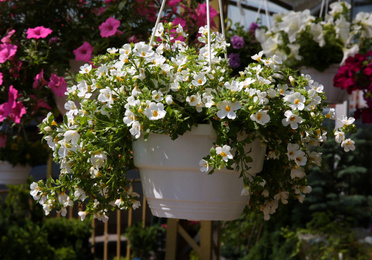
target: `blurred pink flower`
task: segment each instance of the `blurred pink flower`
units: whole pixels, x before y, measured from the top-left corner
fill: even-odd
[[[48,83],[44,78],[44,74],[43,74],[44,72],[42,68],[41,71],[41,72],[35,76],[33,86],[33,88],[37,89],[35,88],[39,89],[43,86],[49,85],[48,84]]]
[[[0,71],[0,85],[2,85],[3,81],[3,75]]]
[[[170,0],[168,3],[169,6],[172,7],[176,5],[180,2],[182,1],[180,0]]]
[[[67,89],[67,85],[63,77],[59,77],[55,74],[53,74],[50,76],[50,80],[48,85],[57,96],[61,96],[61,97],[65,96],[65,93]]]
[[[147,0],[137,0],[138,5],[137,10],[137,11],[140,16],[145,16],[147,20],[151,22],[155,22],[156,21],[157,13],[157,9],[153,1]]]
[[[106,21],[99,26],[100,32],[101,37],[109,37],[115,35],[119,26],[120,26],[120,21],[119,21],[112,17],[109,17]]]
[[[6,61],[10,59],[16,54],[18,46],[7,43],[2,43],[4,44],[0,44],[0,63],[4,63]]]
[[[6,146],[7,136],[5,135],[1,135],[0,133],[0,148],[4,148]]]
[[[195,9],[195,13],[192,17],[196,20],[198,27],[201,27],[207,24],[207,16],[206,3],[202,4],[199,3],[197,8]],[[215,21],[214,23],[213,19],[218,13],[214,8],[210,6],[210,22],[211,28],[215,28],[216,26]]]
[[[21,61],[13,61],[13,65],[10,70],[10,72],[14,78],[18,78],[20,75],[19,73],[21,69],[23,62]]]
[[[21,101],[17,101],[16,105],[12,110],[11,114],[9,116],[15,123],[19,124],[23,115],[26,114],[26,109],[24,105],[23,105]]]
[[[39,27],[32,28],[28,28],[27,32],[27,39],[30,39],[35,38],[33,39],[46,38],[50,33],[54,32],[51,29],[43,27],[44,26],[37,26]]]
[[[6,33],[8,34],[2,38],[1,41],[3,43],[11,43],[10,37],[15,33],[15,30],[14,29],[12,30]]]
[[[129,36],[128,41],[130,43],[137,43],[138,42],[138,38],[134,35],[130,37]]]
[[[88,62],[90,61],[93,49],[93,46],[88,43],[89,42],[84,42],[83,45],[82,45],[73,51],[73,52],[75,56],[75,60],[80,60]]]
[[[30,97],[34,100],[35,104],[34,108],[33,109],[34,113],[35,112],[40,108],[45,108],[49,110],[53,110],[52,109],[45,101],[41,99],[36,99],[38,98],[34,95],[30,95]]]
[[[9,88],[8,97],[8,102],[11,109],[15,108],[16,104],[16,100],[18,97],[18,90],[16,89],[11,85]]]

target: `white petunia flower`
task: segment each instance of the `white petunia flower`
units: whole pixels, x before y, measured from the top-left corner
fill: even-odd
[[[192,84],[196,86],[200,86],[205,84],[206,80],[206,78],[204,74],[200,72],[200,73],[197,74],[194,78],[194,80],[192,80]]]
[[[295,163],[299,166],[305,166],[307,161],[307,158],[305,152],[301,151],[303,150],[299,150],[295,152],[294,157],[295,157],[294,159]]]
[[[161,91],[153,90],[152,93],[152,99],[157,102],[159,102],[163,100],[163,93]]]
[[[343,115],[342,117],[337,120],[340,120],[343,125],[346,126],[353,124],[355,120],[355,118],[351,117],[348,118],[347,116]]]
[[[103,153],[99,152],[100,153],[97,153],[91,156],[91,162],[94,168],[99,168],[103,167],[106,163],[107,159],[107,155]]]

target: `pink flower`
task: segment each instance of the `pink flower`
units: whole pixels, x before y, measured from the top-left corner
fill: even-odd
[[[7,43],[2,43],[4,44],[0,44],[0,63],[4,63],[6,61],[10,59],[16,54],[18,46]]]
[[[196,20],[198,27],[201,27],[207,24],[207,16],[206,3],[202,4],[199,3],[197,8],[195,9],[195,13],[192,17]],[[210,24],[212,28],[215,28],[216,26],[215,22],[213,20],[214,17],[218,14],[216,10],[212,7],[210,5]]]
[[[73,51],[73,52],[75,56],[75,60],[82,60],[88,62],[90,61],[93,49],[93,46],[88,43],[89,42],[84,42],[83,45],[82,45]]]
[[[0,148],[4,148],[6,146],[7,136],[5,135],[1,135],[0,133]]]
[[[10,37],[15,33],[15,30],[14,29],[12,30],[6,33],[8,34],[2,38],[1,41],[3,43],[11,43]]]
[[[176,31],[176,27],[177,25],[181,25],[182,26],[184,31],[186,31],[188,30],[186,20],[185,20],[181,18],[177,17],[173,20],[172,24],[173,22],[174,27],[171,31],[173,37],[176,37],[177,35]],[[179,36],[172,41],[177,40],[183,41],[186,39],[181,35]]]
[[[44,74],[43,74],[44,72],[42,68],[41,71],[41,72],[35,76],[33,86],[33,88],[38,89],[39,89],[43,86],[49,85],[48,84],[48,83],[44,78]]]
[[[67,89],[67,85],[63,77],[59,77],[55,74],[52,74],[50,78],[50,81],[48,85],[57,96],[61,96],[61,97],[65,96],[65,93]]]
[[[139,41],[135,35],[134,35],[130,37],[129,36],[128,41],[130,43],[137,43]]]
[[[34,113],[35,112],[40,108],[45,108],[49,110],[53,110],[52,109],[45,101],[41,99],[36,99],[38,98],[34,95],[30,95],[30,97],[34,100],[35,104],[34,108],[33,109]]]
[[[106,21],[99,26],[100,32],[101,37],[109,37],[115,35],[119,26],[120,26],[120,21],[119,21],[112,17],[109,17]]]
[[[8,102],[6,103],[4,103],[0,105],[0,122],[4,121],[7,116],[11,113],[11,109]]]
[[[13,61],[12,64],[13,62],[13,67],[11,68],[9,72],[11,73],[14,78],[18,78],[20,75],[19,73],[21,69],[23,62],[21,61]]]
[[[3,75],[0,71],[0,85],[4,84],[3,83]]]
[[[33,28],[29,28],[26,33],[27,33],[27,39],[30,39],[35,38],[33,39],[46,38],[50,33],[54,32],[51,29],[43,27],[44,26],[40,26]]]
[[[151,22],[155,22],[156,21],[157,13],[157,9],[153,2],[154,1],[146,0],[137,0],[138,8],[137,6],[137,11],[140,16],[145,16],[147,20]]]
[[[15,108],[16,104],[16,100],[18,97],[18,90],[16,89],[11,85],[9,88],[8,97],[8,102],[11,109]]]
[[[12,120],[16,123],[19,124],[23,115],[26,114],[26,109],[24,105],[23,105],[21,101],[17,101],[15,108],[12,109],[12,113],[9,115],[11,119]]]
[[[172,7],[178,4],[181,0],[170,0],[169,2],[168,0],[168,4],[171,8]]]

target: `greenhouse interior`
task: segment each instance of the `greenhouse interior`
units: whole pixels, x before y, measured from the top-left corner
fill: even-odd
[[[23,0],[0,0],[0,260],[7,260],[252,260],[370,260],[372,254],[372,1],[365,0]]]

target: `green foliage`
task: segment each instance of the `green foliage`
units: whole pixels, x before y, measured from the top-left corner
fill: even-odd
[[[133,251],[133,257],[146,258],[150,256],[151,252],[157,252],[157,235],[159,231],[164,229],[158,224],[150,226],[142,227],[142,222],[137,222],[132,226],[127,228],[125,235],[128,239],[130,243],[131,250]]]
[[[22,260],[34,259],[37,260],[55,260],[92,259],[88,240],[91,233],[89,222],[82,222],[79,220],[70,220],[59,218],[44,218],[43,211],[39,204],[30,204],[29,189],[24,185],[13,185],[9,187],[9,192],[4,201],[0,202],[0,259],[5,260],[17,259]]]

